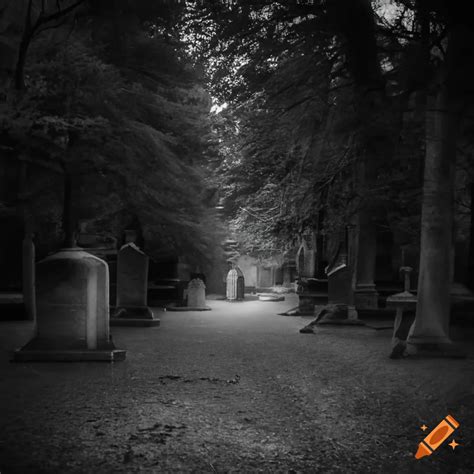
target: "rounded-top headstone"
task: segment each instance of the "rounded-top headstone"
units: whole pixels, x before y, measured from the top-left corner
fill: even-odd
[[[37,268],[37,336],[36,341],[38,345],[50,348],[74,348],[96,349],[109,346],[109,287],[108,266],[104,261],[80,249],[64,249],[38,263]]]
[[[227,275],[226,282],[226,298],[230,301],[240,300],[244,298],[244,287],[245,289],[243,273],[238,267],[233,267],[235,268],[230,269]]]
[[[205,291],[206,287],[203,281],[199,278],[195,278],[189,282],[187,290],[188,290],[187,305],[189,307],[206,307]]]

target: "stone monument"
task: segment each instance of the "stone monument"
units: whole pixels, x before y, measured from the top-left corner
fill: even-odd
[[[226,297],[228,301],[239,301],[244,299],[244,292],[245,286],[243,274],[240,269],[236,265],[227,273],[226,284]]]
[[[356,242],[354,228],[353,226],[347,226],[344,233],[339,235],[339,240],[333,258],[326,270],[328,278],[328,304],[324,306],[315,307],[315,311],[316,321],[321,324],[361,325],[364,323],[359,319],[354,303],[355,271]]]
[[[109,279],[107,263],[77,247],[62,250],[38,263],[36,269],[36,296],[37,334],[28,344],[14,353],[13,360],[21,362],[28,361],[110,361],[123,360],[126,354],[125,350],[117,350],[111,341],[109,333]]]
[[[207,311],[212,309],[206,305],[206,297],[205,293],[206,287],[204,281],[200,278],[195,277],[188,284],[187,288],[184,292],[187,301],[186,306],[182,306],[174,304],[167,305],[165,310],[170,311],[178,312],[185,311]]]
[[[187,292],[187,306],[193,308],[201,308],[206,306],[206,302],[205,291],[206,287],[203,281],[199,278],[195,278],[189,282]]]
[[[160,324],[160,320],[155,318],[153,313],[147,305],[148,275],[149,259],[147,255],[136,246],[134,242],[129,242],[120,249],[117,260],[117,289],[116,310],[114,315],[111,319],[111,325],[130,326],[156,326]]]

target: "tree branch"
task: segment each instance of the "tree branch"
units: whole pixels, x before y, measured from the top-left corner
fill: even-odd
[[[58,10],[56,13],[38,18],[37,23],[36,21],[35,27],[37,28],[43,24],[46,23],[59,19],[73,11],[75,9],[82,4],[86,0],[77,0],[77,1],[68,7],[63,10]]]

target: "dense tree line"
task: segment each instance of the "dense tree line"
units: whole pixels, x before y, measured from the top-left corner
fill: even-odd
[[[260,253],[291,247],[300,235],[315,231],[330,234],[348,224],[357,225],[359,253],[367,256],[375,246],[375,225],[388,225],[400,245],[418,245],[420,250],[418,314],[447,322],[454,239],[467,231],[472,199],[469,189],[473,168],[469,130],[471,126],[472,92],[473,24],[464,6],[446,1],[405,0],[373,1],[368,0],[315,2],[279,2],[253,1],[228,5],[212,3],[205,9],[189,9],[184,31],[193,36],[195,48],[205,60],[213,93],[229,106],[218,121],[226,146],[219,168],[226,178],[224,192],[228,199],[228,214],[237,229],[243,234],[247,249]],[[470,275],[466,282],[472,284],[473,254],[471,237]],[[274,241],[268,246],[269,234]]]
[[[3,69],[1,114],[2,154],[14,156],[36,173],[34,181],[25,173],[21,206],[36,218],[58,223],[59,202],[64,198],[63,228],[69,236],[73,213],[104,218],[112,225],[117,211],[128,209],[144,226],[148,241],[205,254],[216,243],[212,213],[204,204],[216,190],[223,199],[228,219],[248,250],[263,255],[290,248],[308,232],[331,235],[350,223],[359,229],[358,243],[360,252],[374,247],[374,226],[386,225],[393,232],[399,245],[419,245],[421,254],[419,270],[420,312],[444,315],[449,309],[449,278],[439,279],[439,267],[447,274],[452,266],[453,236],[472,234],[472,92],[473,27],[465,7],[443,0],[380,0],[201,2],[101,1],[55,2],[27,0],[2,5],[2,54],[12,57]],[[205,87],[222,110],[209,116],[211,103]],[[471,237],[470,283],[474,272],[474,250]],[[57,180],[64,177],[66,192],[58,192]],[[39,217],[44,209],[55,216]]]
[[[192,67],[182,44],[173,30],[177,8],[168,2],[133,2],[41,1],[30,0],[19,2],[5,2],[1,11],[5,40],[1,45],[10,62],[5,63],[0,117],[3,159],[17,160],[26,170],[17,204],[39,236],[46,240],[64,238],[66,245],[72,245],[78,220],[89,222],[92,228],[116,233],[132,222],[138,222],[143,230],[148,250],[157,256],[163,253],[187,254],[197,262],[211,255],[218,235],[205,178],[205,168],[208,157],[210,130],[208,116],[211,101],[203,86],[202,75],[197,67]]]

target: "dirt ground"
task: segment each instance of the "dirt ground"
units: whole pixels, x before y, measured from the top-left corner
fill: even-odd
[[[474,473],[474,357],[472,351],[468,359],[392,360],[388,358],[390,331],[358,327],[317,327],[315,334],[300,334],[298,330],[310,322],[309,318],[277,316],[280,312],[295,306],[294,295],[287,295],[286,301],[280,303],[252,301],[238,303],[210,300],[211,312],[160,312],[161,328],[111,328],[116,346],[128,350],[126,361],[115,363],[48,363],[14,364],[8,362],[5,351],[0,356],[0,473],[67,473],[204,472],[415,473]],[[449,413],[461,424],[458,430],[431,456],[418,460],[413,457],[419,443],[427,435],[419,428],[424,424],[431,430]],[[453,450],[448,444],[453,438],[460,445]]]

